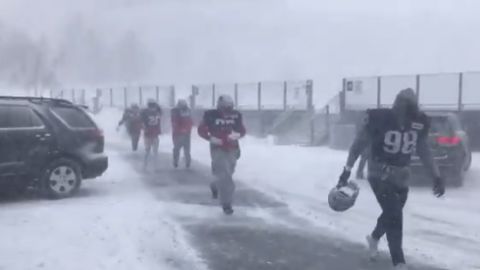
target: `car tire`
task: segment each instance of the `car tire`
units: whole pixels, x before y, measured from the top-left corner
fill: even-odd
[[[53,199],[57,199],[69,197],[77,192],[81,184],[82,179],[80,167],[78,163],[72,160],[64,158],[60,158],[50,163],[44,171],[43,179],[42,184],[45,191],[47,197]]]

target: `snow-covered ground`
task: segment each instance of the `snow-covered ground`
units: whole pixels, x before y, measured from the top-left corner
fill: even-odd
[[[54,270],[66,269],[71,270],[123,269],[128,270],[137,269],[141,270],[152,269],[205,269],[204,264],[186,242],[183,230],[170,218],[166,210],[167,206],[157,201],[141,182],[141,178],[121,156],[125,153],[108,150],[110,169],[101,177],[95,180],[85,181],[78,195],[73,198],[58,200],[47,200],[39,199],[0,202],[0,238],[3,242],[0,246],[0,270],[15,270],[45,269]],[[100,122],[106,125],[106,135],[112,138],[116,138],[115,129],[108,129],[110,121]],[[113,144],[119,143],[121,139],[109,141],[107,148]]]
[[[355,207],[345,213],[335,213],[327,207],[327,194],[336,183],[346,160],[346,152],[333,150],[326,148],[314,148],[294,146],[283,146],[273,145],[269,139],[247,138],[242,143],[242,156],[237,168],[236,179],[246,183],[288,204],[290,209],[298,215],[309,220],[317,226],[330,234],[356,242],[363,243],[366,235],[373,229],[380,210],[366,181],[359,182],[362,188],[361,194]],[[405,210],[405,234],[404,243],[406,254],[422,261],[431,262],[449,269],[480,269],[480,263],[480,206],[478,199],[480,188],[480,154],[474,154],[472,169],[468,174],[465,187],[448,189],[445,197],[438,199],[433,196],[430,188],[412,187]],[[208,146],[197,137],[193,143],[193,157],[208,165]],[[386,241],[382,241],[381,249],[387,250]],[[164,141],[166,148],[168,143]]]
[[[0,246],[0,269],[140,269],[206,269],[206,265],[191,246],[185,233],[174,217],[174,212],[179,211],[198,217],[213,215],[211,208],[191,205],[180,205],[169,202],[156,200],[141,182],[140,177],[122,157],[123,153],[107,147],[111,166],[106,174],[97,180],[85,182],[79,195],[73,198],[55,201],[41,200],[25,200],[0,203],[0,237],[4,244]],[[360,182],[362,189],[357,205],[347,213],[335,213],[327,207],[327,193],[335,183],[346,158],[345,152],[321,148],[273,145],[269,139],[258,139],[247,137],[242,142],[242,154],[235,177],[239,181],[263,192],[287,204],[292,213],[302,219],[310,221],[318,230],[343,239],[363,243],[364,237],[372,228],[380,211],[366,182]],[[444,198],[436,199],[428,188],[412,188],[405,212],[405,248],[408,257],[456,270],[478,269],[480,265],[480,216],[480,205],[477,201],[480,184],[475,178],[480,175],[480,155],[476,154],[465,187],[449,190]],[[96,119],[104,129],[108,147],[128,143],[122,135],[115,130],[121,111],[106,108]],[[195,160],[206,165],[210,164],[208,145],[194,134],[192,154]],[[161,150],[168,153],[172,147],[170,134],[161,137]],[[253,209],[255,215],[268,219],[268,209]],[[383,241],[381,248],[386,250],[386,245]]]
[[[308,220],[330,235],[356,242],[363,243],[366,235],[372,230],[380,211],[379,207],[366,181],[359,181],[362,190],[357,203],[353,209],[345,213],[335,213],[328,208],[327,199],[328,192],[336,183],[348,153],[323,147],[275,146],[272,138],[262,139],[247,137],[242,142],[242,156],[238,164],[235,179],[263,192],[287,204],[296,215]],[[480,230],[480,205],[477,201],[480,185],[480,154],[474,154],[472,167],[468,174],[464,187],[448,189],[445,197],[439,199],[433,196],[430,187],[412,187],[405,210],[405,229],[404,245],[407,256],[444,267],[457,270],[480,269]],[[192,141],[192,154],[194,159],[203,164],[209,166],[210,162],[208,143],[199,138],[194,131]],[[161,151],[169,152],[172,147],[170,134],[161,137]],[[381,248],[387,251],[386,241],[382,241]],[[200,210],[195,209],[197,215]]]

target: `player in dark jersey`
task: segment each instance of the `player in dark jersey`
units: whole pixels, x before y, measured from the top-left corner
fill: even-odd
[[[150,98],[147,102],[147,108],[143,109],[141,113],[143,124],[144,139],[145,147],[144,168],[146,171],[151,154],[154,160],[154,166],[157,166],[159,142],[159,137],[161,133],[161,121],[162,113],[160,107],[156,101]]]
[[[405,260],[402,247],[403,229],[403,208],[406,202],[408,193],[408,179],[410,175],[409,165],[412,154],[415,150],[434,180],[433,191],[437,197],[443,196],[445,189],[444,182],[432,157],[430,148],[428,144],[429,118],[419,110],[415,93],[412,89],[404,89],[398,94],[392,109],[376,109],[368,110],[366,120],[363,126],[359,131],[351,147],[346,165],[339,179],[338,186],[344,186],[348,181],[352,167],[359,156],[368,145],[370,152],[368,163],[368,180],[379,204],[382,208],[382,212],[372,233],[367,238],[371,259],[375,259],[378,252],[378,243],[382,236],[386,234],[392,261],[396,269],[406,269]]]
[[[243,124],[241,113],[233,109],[234,105],[232,98],[226,95],[222,95],[218,98],[217,109],[206,111],[198,128],[199,135],[210,142],[210,150],[212,162],[212,171],[216,179],[210,186],[212,195],[215,199],[219,196],[221,205],[225,214],[229,215],[233,214],[232,204],[235,185],[232,178],[236,165],[236,163],[240,156],[240,148],[238,140],[247,133]]]
[[[120,126],[125,125],[129,136],[130,136],[132,149],[133,151],[137,151],[138,145],[139,140],[142,128],[142,120],[140,114],[140,109],[137,104],[133,104],[128,108],[126,108],[122,117],[117,126],[117,130],[119,130]]]

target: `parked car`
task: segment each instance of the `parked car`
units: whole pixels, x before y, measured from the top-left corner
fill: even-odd
[[[428,114],[431,119],[431,124],[429,137],[433,155],[439,167],[441,174],[445,177],[447,184],[455,186],[462,186],[464,181],[465,172],[469,169],[472,161],[472,154],[467,133],[465,132],[457,115],[453,113],[443,112],[432,112]],[[425,172],[418,156],[413,156],[412,161],[412,169],[413,179]]]
[[[67,197],[75,193],[79,188],[83,179],[90,179],[102,175],[108,167],[108,158],[104,153],[104,137],[102,132],[84,109],[68,101],[59,99],[22,97],[0,97],[0,183],[4,188],[21,190],[31,186],[39,188],[52,198],[58,198]]]

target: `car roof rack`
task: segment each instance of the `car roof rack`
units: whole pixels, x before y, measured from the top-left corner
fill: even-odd
[[[24,100],[36,103],[48,102],[52,102],[59,105],[74,105],[72,102],[64,99],[52,98],[40,97],[20,96],[0,96],[0,99],[7,100]]]

